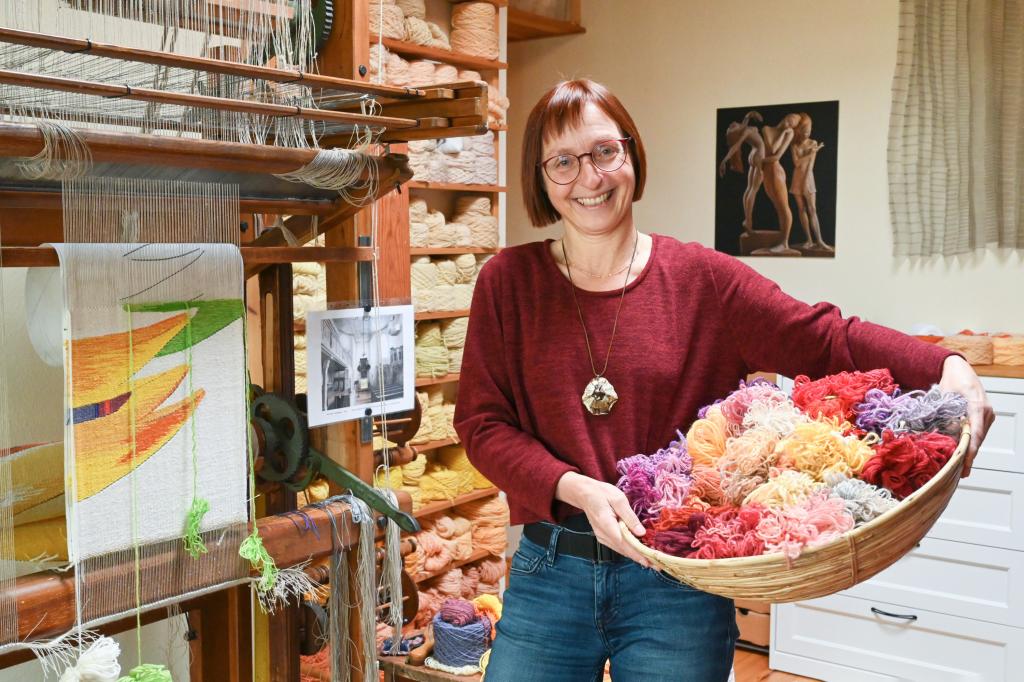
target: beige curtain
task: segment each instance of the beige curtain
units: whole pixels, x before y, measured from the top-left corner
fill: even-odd
[[[1024,0],[900,0],[900,25],[897,64],[893,81],[888,156],[888,169],[895,254],[907,256],[952,255],[991,245],[1024,249]]]

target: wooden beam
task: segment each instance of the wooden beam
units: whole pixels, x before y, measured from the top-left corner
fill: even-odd
[[[427,96],[423,90],[401,86],[371,84],[357,80],[305,73],[297,70],[280,69],[158,51],[135,48],[0,27],[0,42],[17,44],[72,53],[85,53],[98,57],[194,70],[209,73],[259,79],[277,83],[302,85],[317,89],[399,99],[416,99]]]
[[[417,126],[415,120],[332,111],[250,100],[166,91],[148,88],[119,85],[0,69],[0,82],[9,85],[53,91],[69,92],[100,97],[226,111],[281,118],[293,118],[345,125],[361,125],[384,126],[390,129]]]
[[[269,198],[241,198],[239,203],[240,213],[261,213],[299,215],[323,215],[338,209],[340,203],[340,199],[296,199],[271,197]],[[58,190],[14,189],[0,189],[0,216],[5,210],[16,209],[24,209],[58,211],[62,211],[62,193]],[[50,239],[44,241],[63,241]]]
[[[248,265],[268,265],[284,263],[313,262],[356,262],[373,260],[372,249],[351,247],[334,248],[314,247],[272,247],[242,246],[240,249],[244,263]],[[49,245],[36,247],[0,247],[0,263],[4,267],[57,267],[60,263],[55,249]]]
[[[81,130],[82,141],[88,146],[94,162],[154,165],[266,174],[284,174],[293,172],[310,163],[320,150],[290,148],[163,136],[141,135],[94,130]],[[8,157],[32,157],[44,150],[45,140],[38,127],[28,124],[0,123],[0,155]],[[373,157],[378,177],[387,177],[398,168],[407,167],[408,159],[393,155]]]

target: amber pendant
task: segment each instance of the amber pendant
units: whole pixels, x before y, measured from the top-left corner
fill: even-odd
[[[612,384],[602,376],[596,376],[587,385],[582,396],[582,401],[586,408],[591,414],[598,415],[604,415],[609,413],[617,401],[618,397]]]

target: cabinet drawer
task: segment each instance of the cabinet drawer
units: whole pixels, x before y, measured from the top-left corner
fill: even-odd
[[[996,416],[995,421],[990,429],[975,461],[976,466],[987,469],[1024,473],[1024,395],[1008,393],[989,392],[988,396]]]
[[[967,478],[961,480],[945,511],[932,528],[928,535],[935,538],[1024,551],[1024,474],[1010,473],[977,469]]]
[[[921,609],[1024,628],[1024,552],[986,547],[925,537],[919,546],[885,571],[843,593],[850,596],[896,604],[913,609]]]
[[[826,679],[831,682],[868,680],[938,682],[1010,682],[1018,679],[1024,663],[1024,631],[1016,628],[840,595],[834,595],[817,600],[778,605],[773,612],[773,639],[771,667]],[[874,613],[872,608],[889,613],[916,616],[916,620],[904,620]]]

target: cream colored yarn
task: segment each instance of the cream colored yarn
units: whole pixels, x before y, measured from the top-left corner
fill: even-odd
[[[499,242],[497,217],[491,215],[491,202],[488,197],[476,196],[465,196],[457,198],[455,206],[455,213],[453,221],[466,225],[470,232],[470,242],[472,246],[487,247],[497,247]]]
[[[454,258],[452,262],[456,271],[456,276],[455,283],[472,283],[476,277],[476,257],[472,254],[460,254]]]
[[[468,329],[469,317],[461,317],[445,321],[441,323],[441,331],[443,340],[446,347],[453,349],[462,348],[465,344],[466,334]]]
[[[447,374],[449,365],[449,353],[444,344],[439,322],[421,322],[417,324],[415,347],[415,357],[416,375],[422,377],[439,377]]]
[[[435,72],[434,77],[436,83],[446,83],[455,82],[459,80],[457,67],[446,64],[440,64],[440,63],[435,66]]]
[[[1024,365],[1024,335],[1013,335],[1002,337],[993,337],[993,360],[994,364],[1018,366]]]
[[[422,20],[426,20],[426,5],[425,0],[395,0],[395,4],[402,9],[404,16],[416,18]]]
[[[940,341],[939,345],[950,350],[961,353],[968,362],[973,365],[989,365],[994,363],[994,354],[993,341],[991,337],[979,335],[954,335],[946,337]]]
[[[446,182],[466,184],[485,184],[492,185],[497,182],[497,161],[494,155],[494,135],[489,131],[483,135],[458,138],[461,142],[462,151],[451,151],[455,145],[447,144],[448,153],[440,151],[436,142],[409,144],[409,163],[414,175],[414,179],[429,182]]]
[[[369,31],[371,35],[380,35],[382,32],[384,37],[400,40],[405,40],[405,17],[401,8],[396,5],[385,3],[382,7],[376,0],[369,3]]]
[[[428,256],[423,256],[414,260],[411,265],[411,281],[413,287],[428,289],[436,286],[440,283],[438,269]]]
[[[454,5],[452,11],[452,29],[450,39],[453,51],[483,57],[489,59],[497,59],[499,55],[499,42],[496,26],[496,6],[486,2],[467,2]]]

